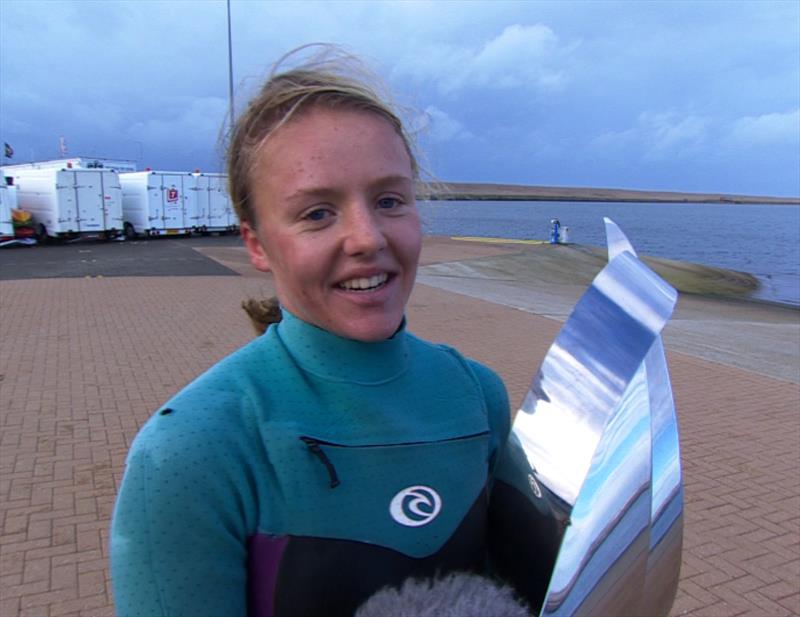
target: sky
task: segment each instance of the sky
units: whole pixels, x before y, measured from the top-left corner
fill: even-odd
[[[361,57],[391,89],[418,135],[426,169],[438,180],[689,191],[800,197],[800,1],[637,1],[303,2],[231,0],[234,108],[241,111],[280,55],[312,42],[334,43]],[[59,158],[59,139],[63,136],[69,156],[133,159],[142,169],[215,171],[222,169],[229,102],[227,11],[226,0],[174,1],[62,1],[0,0],[0,139],[14,148],[12,163]]]

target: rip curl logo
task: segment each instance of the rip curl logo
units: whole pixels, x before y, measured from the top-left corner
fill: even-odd
[[[398,492],[391,501],[389,509],[392,517],[397,523],[405,526],[416,527],[428,524],[439,514],[442,504],[441,498],[437,492],[430,487],[418,485],[409,487]]]

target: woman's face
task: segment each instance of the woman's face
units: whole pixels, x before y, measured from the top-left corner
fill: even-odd
[[[255,214],[255,225],[242,223],[242,234],[253,265],[261,271],[272,271],[280,303],[297,317],[341,336],[362,341],[378,341],[392,336],[400,324],[414,282],[421,245],[421,229],[415,202],[414,182],[410,158],[401,139],[387,120],[371,112],[318,108],[307,111],[272,134],[263,145],[250,180]]]

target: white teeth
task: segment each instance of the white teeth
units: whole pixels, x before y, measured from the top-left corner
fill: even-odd
[[[346,281],[339,284],[339,287],[350,290],[367,290],[375,288],[383,284],[387,280],[388,276],[385,272],[384,273],[367,278],[357,278]]]

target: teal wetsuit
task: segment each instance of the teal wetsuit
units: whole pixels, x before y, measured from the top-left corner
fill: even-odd
[[[450,348],[425,342],[402,330],[386,342],[366,343],[346,340],[308,324],[285,312],[283,321],[206,372],[169,401],[146,423],[132,445],[114,514],[111,537],[112,580],[118,616],[348,615],[368,597],[385,585],[453,570],[481,570],[485,564],[486,506],[492,460],[509,431],[508,399],[501,380],[491,371]]]

